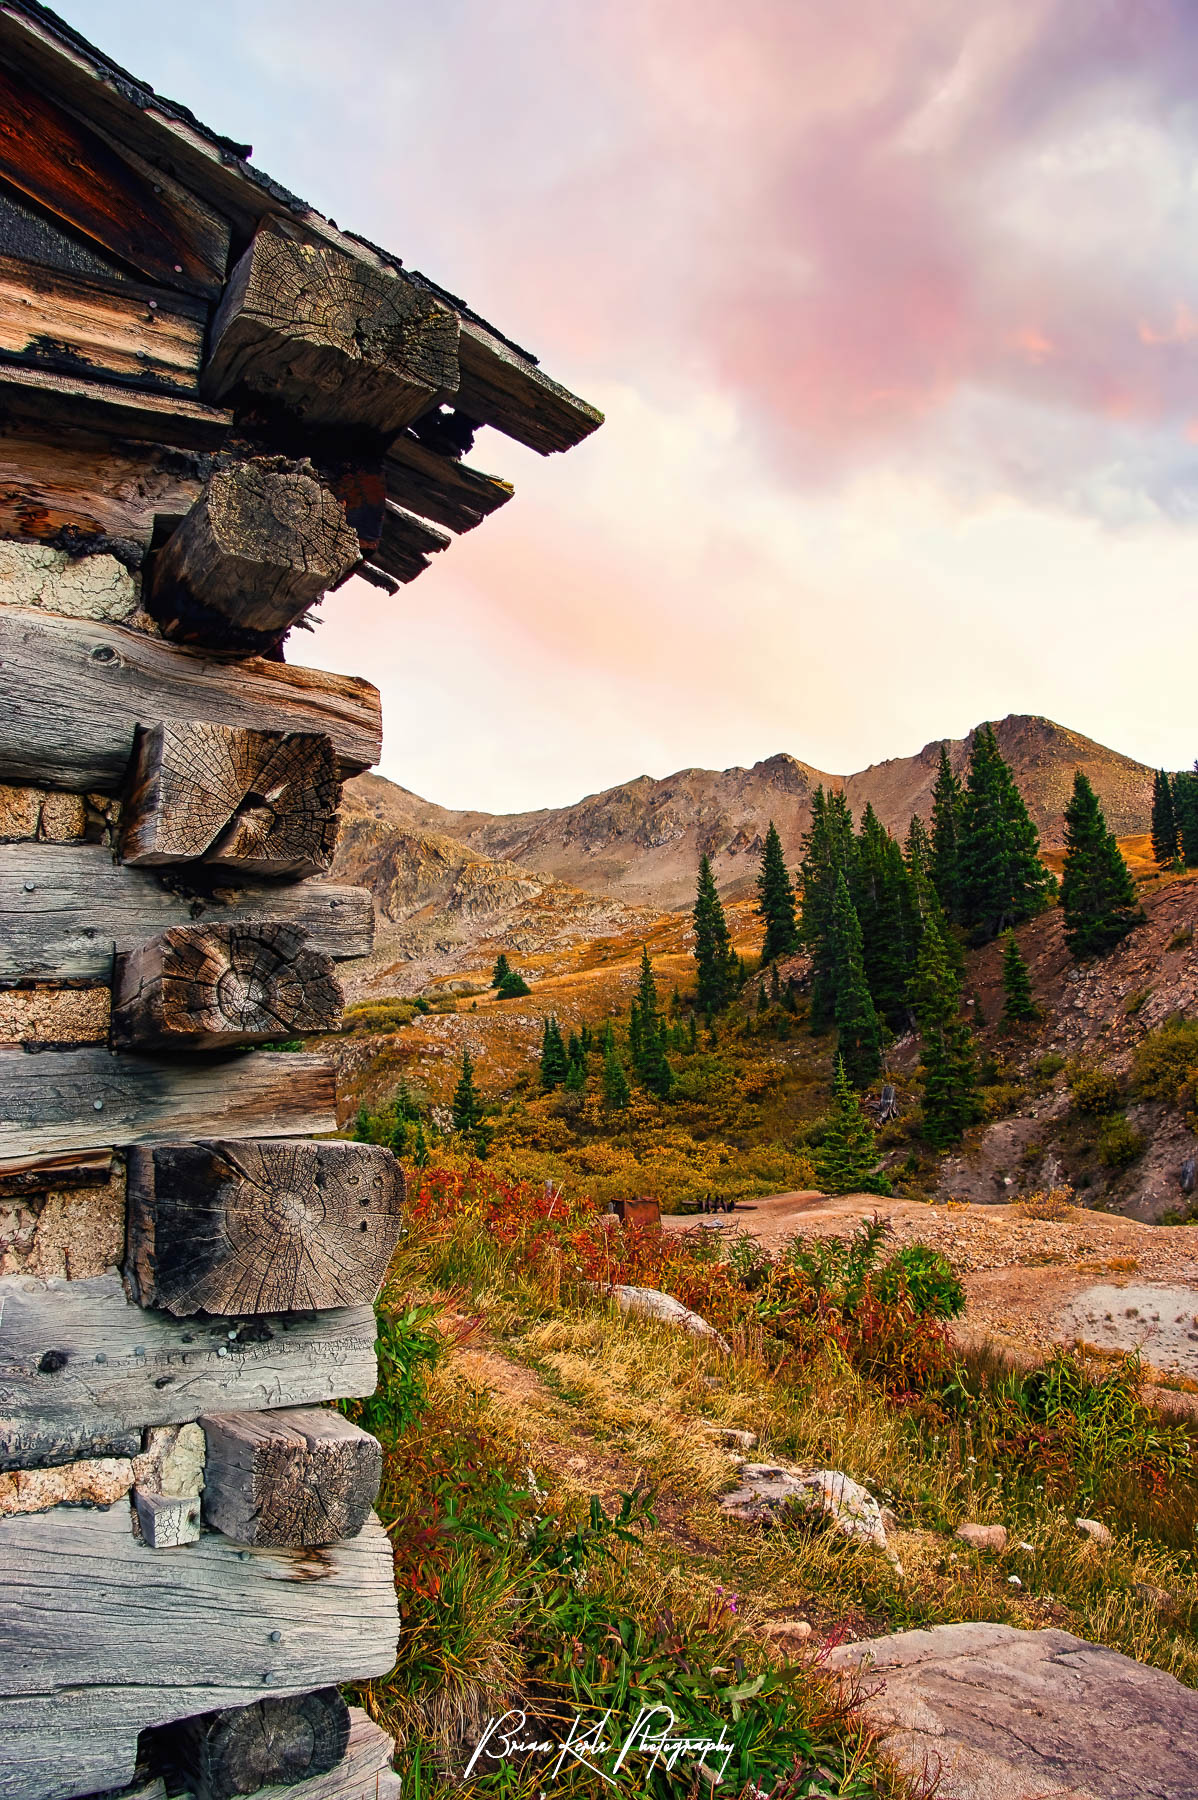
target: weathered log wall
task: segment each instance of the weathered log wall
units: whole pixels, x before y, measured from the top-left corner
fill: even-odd
[[[333,225],[251,168],[243,153],[111,65],[37,5],[8,0],[0,15],[0,1039],[0,1800],[65,1800],[132,1782],[140,1749],[145,1800],[185,1785],[201,1800],[257,1789],[327,1800],[396,1794],[386,1737],[336,1696],[336,1684],[387,1672],[396,1647],[390,1544],[370,1512],[380,1477],[380,1446],[326,1403],[368,1394],[376,1383],[374,1303],[400,1230],[403,1174],[385,1149],[309,1140],[337,1127],[334,1067],[293,1042],[339,1026],[338,963],[372,946],[370,894],[328,884],[342,781],[379,759],[380,698],[369,682],[286,665],[284,638],[355,571],[391,593],[511,498],[511,485],[462,461],[484,423],[546,455],[581,441],[601,419],[453,296]]]

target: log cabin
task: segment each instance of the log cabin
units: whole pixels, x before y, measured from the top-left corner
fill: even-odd
[[[546,456],[578,445],[602,419],[473,309],[386,251],[338,227],[252,165],[250,154],[141,82],[32,0],[0,0],[0,1309],[0,1800],[255,1793],[338,1800],[399,1794],[391,1740],[339,1690],[392,1668],[399,1624],[388,1540],[374,1512],[381,1448],[332,1404],[375,1389],[374,1303],[401,1228],[404,1173],[387,1150],[337,1141],[336,1072],[321,1055],[268,1047],[337,1028],[340,965],[371,948],[370,895],[328,883],[342,782],[380,757],[380,696],[366,680],[288,665],[286,638],[355,574],[393,595],[512,497],[512,485],[465,460],[484,425]]]

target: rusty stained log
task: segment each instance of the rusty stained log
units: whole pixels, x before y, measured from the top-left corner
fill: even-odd
[[[262,226],[231,276],[213,326],[211,348],[202,384],[207,396],[220,400],[243,388],[276,401],[310,425],[350,425],[389,437],[456,390],[458,325],[455,314],[405,275],[380,271],[325,244],[306,241],[276,222]]]
[[[228,223],[162,170],[150,167],[134,150],[116,146],[104,132],[83,121],[10,68],[0,67],[0,173],[18,190],[113,255],[156,282],[215,299],[223,284],[230,242]]]
[[[210,722],[197,724],[166,721],[139,733],[122,818],[121,857],[129,865],[158,867],[195,861],[247,877],[308,876],[325,873],[331,865],[337,838],[337,810],[341,795],[332,743],[327,734],[281,734],[230,727]]]
[[[428,567],[430,556],[446,548],[451,540],[445,533],[388,500],[386,507],[381,538],[370,559],[371,563],[398,582],[405,583],[413,580]]]
[[[382,1455],[378,1441],[335,1411],[318,1408],[293,1408],[259,1412],[243,1412],[203,1415],[199,1422],[205,1434],[206,1452],[202,1506],[204,1523],[236,1541],[262,1548],[319,1548],[358,1536],[370,1513],[381,1481]]]
[[[117,960],[113,997],[113,1045],[120,1049],[221,1049],[336,1029],[344,999],[330,957],[309,947],[307,931],[291,923],[249,920],[238,924],[177,925]]]
[[[0,606],[0,673],[5,703],[0,708],[0,782],[30,781],[75,792],[113,793],[122,790],[139,723],[170,717],[273,730],[328,732],[337,752],[341,777],[356,773],[378,760],[381,748],[381,708],[378,690],[363,680],[253,658],[232,665],[198,652],[185,651],[120,626],[49,614],[38,609]]]
[[[360,545],[335,495],[309,469],[282,458],[260,458],[213,470],[193,508],[154,556],[144,603],[168,638],[215,649],[250,654],[272,649],[290,626],[331,587],[348,575],[360,558]]]
[[[330,1773],[343,1762],[350,1740],[350,1711],[336,1687],[330,1687],[292,1697],[263,1699],[251,1707],[221,1710],[186,1720],[161,1735],[171,1759],[185,1779],[196,1800],[231,1800],[263,1787],[288,1786]]]
[[[137,1302],[178,1316],[248,1314],[326,1309],[375,1301],[398,1239],[404,1195],[404,1172],[390,1152],[377,1146],[288,1140],[213,1140],[129,1150],[126,1279]]]
[[[512,484],[477,470],[454,458],[433,451],[409,435],[402,434],[389,445],[384,465],[387,495],[397,506],[461,533],[470,530],[512,498],[514,491]]]
[[[0,357],[17,364],[197,396],[208,310],[201,301],[136,283],[77,276],[0,256]]]
[[[150,544],[158,514],[185,515],[198,497],[202,483],[202,459],[196,452],[115,440],[110,436],[75,430],[48,431],[33,424],[8,421],[0,426],[0,537],[26,540],[76,552],[97,552],[110,548],[129,564],[138,563]]]

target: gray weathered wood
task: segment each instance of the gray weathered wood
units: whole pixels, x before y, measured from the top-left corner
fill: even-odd
[[[376,762],[382,748],[379,691],[366,681],[253,658],[234,665],[113,625],[0,605],[0,782],[31,782],[81,792],[118,793],[123,785],[138,725],[168,719],[203,721],[282,732],[327,732],[334,743],[343,777]]]
[[[377,1440],[337,1412],[318,1408],[292,1408],[267,1411],[206,1414],[199,1419],[207,1440],[203,1508],[204,1522],[239,1542],[266,1547],[309,1547],[329,1544],[358,1535],[377,1497],[382,1469],[382,1452]]]
[[[309,947],[306,932],[292,923],[250,920],[235,924],[213,922],[175,926],[117,959],[112,1000],[112,1043],[121,1049],[208,1050],[268,1042],[337,1028],[344,998],[329,957]]]
[[[331,740],[323,733],[276,734],[215,724],[167,721],[139,733],[130,782],[122,811],[121,854],[124,861],[139,866],[164,866],[197,861],[247,878],[320,875],[329,869],[336,845],[338,808],[341,792]]]
[[[168,1062],[96,1048],[35,1054],[0,1047],[0,1158],[180,1140],[189,1137],[252,1136],[293,1137],[336,1130],[334,1066],[319,1056],[300,1053],[241,1053]]]
[[[510,483],[478,471],[458,460],[430,449],[409,435],[402,434],[389,445],[384,470],[388,497],[405,509],[460,533],[470,530],[513,497],[514,489]]]
[[[168,1733],[174,1761],[198,1800],[231,1800],[264,1783],[289,1787],[309,1777],[328,1775],[341,1764],[348,1746],[350,1730],[349,1708],[337,1689],[331,1687],[292,1697],[264,1699],[249,1707],[206,1714],[183,1722]]]
[[[369,890],[308,881],[285,886],[248,885],[225,876],[188,881],[189,871],[172,871],[169,885],[151,870],[117,865],[104,845],[0,844],[0,983],[35,980],[108,983],[112,979],[114,950],[124,954],[168,927],[192,921],[290,920],[307,930],[311,946],[338,960],[369,954],[373,941],[373,911]]]
[[[145,605],[169,639],[242,654],[265,652],[328,590],[346,577],[360,558],[359,542],[333,492],[317,479],[313,470],[280,458],[255,458],[214,469],[193,507],[154,558],[145,591]]]
[[[153,1549],[178,1548],[198,1541],[201,1531],[200,1496],[181,1497],[161,1494],[138,1486],[133,1489],[133,1502],[143,1541]]]
[[[10,256],[0,256],[0,353],[12,361],[41,368],[134,382],[137,386],[196,395],[208,313],[203,302],[136,283],[85,277],[37,266]]]
[[[455,314],[400,272],[384,273],[327,245],[307,241],[272,223],[264,225],[233,271],[213,325],[210,355],[203,377],[204,392],[219,400],[242,387],[281,402],[310,424],[356,426],[391,436],[456,389],[458,324]]]
[[[247,1550],[212,1532],[168,1560],[133,1537],[129,1502],[105,1510],[57,1508],[46,1514],[0,1519],[0,1746],[0,1795],[5,1800],[50,1800],[122,1786],[133,1779],[138,1731],[184,1717],[388,1672],[394,1661],[399,1626],[389,1538],[375,1519],[357,1537],[319,1551]]]
[[[310,1777],[288,1789],[286,1800],[401,1800],[402,1783],[392,1766],[395,1746],[390,1737],[361,1709],[351,1707],[349,1738],[343,1761],[328,1774]],[[245,1796],[245,1800],[281,1800],[276,1787]]]
[[[129,1149],[126,1278],[138,1302],[175,1314],[249,1314],[325,1308],[374,1302],[398,1239],[404,1188],[403,1170],[389,1151],[373,1145],[269,1139],[201,1142]]]
[[[334,1398],[370,1394],[376,1385],[375,1318],[368,1306],[335,1309],[315,1315],[268,1316],[240,1325],[234,1320],[182,1321],[131,1305],[116,1274],[73,1281],[16,1276],[0,1278],[0,1468],[46,1466],[97,1456],[139,1454],[144,1427],[194,1422],[202,1413],[316,1404]],[[48,1351],[67,1357],[54,1369],[40,1367]]]

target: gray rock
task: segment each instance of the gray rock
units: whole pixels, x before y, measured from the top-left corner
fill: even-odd
[[[1025,1631],[994,1623],[961,1623],[842,1646],[830,1653],[830,1667],[860,1673],[867,1717],[888,1732],[887,1748],[915,1774],[939,1775],[941,1793],[955,1800],[1198,1800],[1198,1766],[1192,1750],[1198,1739],[1198,1693],[1163,1672],[1059,1630]]]
[[[972,1548],[1000,1553],[1007,1549],[1008,1535],[1006,1528],[998,1524],[985,1525],[971,1522],[960,1525],[955,1534],[956,1538]]]
[[[730,1346],[720,1333],[698,1315],[676,1299],[656,1290],[627,1285],[615,1285],[608,1289],[603,1289],[621,1310],[640,1316],[648,1317],[698,1336],[710,1338],[725,1352],[730,1352]]]
[[[713,1424],[702,1427],[704,1435],[711,1436],[724,1447],[733,1450],[749,1451],[758,1446],[758,1434],[749,1430]]]
[[[1109,1528],[1097,1520],[1079,1517],[1075,1519],[1075,1525],[1080,1535],[1100,1546],[1110,1546],[1113,1542],[1113,1535]]]
[[[741,1486],[720,1498],[718,1504],[728,1515],[744,1522],[771,1525],[781,1511],[794,1518],[808,1517],[812,1521],[830,1526],[845,1537],[888,1549],[879,1503],[860,1485],[839,1471],[819,1470],[805,1472],[776,1465],[746,1464],[740,1470]]]

